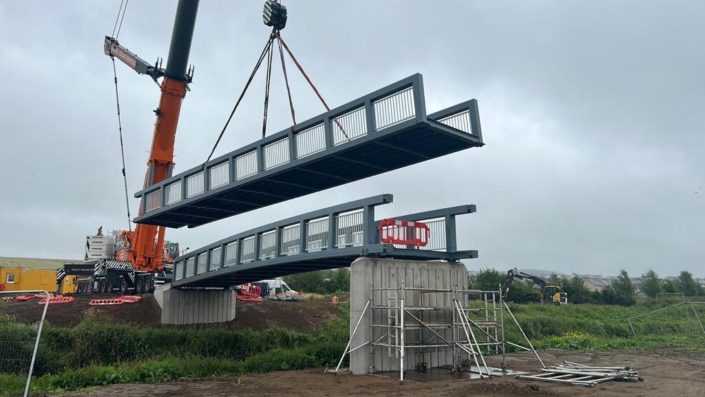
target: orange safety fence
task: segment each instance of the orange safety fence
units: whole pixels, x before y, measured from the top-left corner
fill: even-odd
[[[252,284],[244,284],[239,287],[240,294],[236,295],[236,299],[240,301],[262,301],[261,293],[262,291],[260,287]]]
[[[412,221],[408,221],[385,218],[379,222],[378,228],[380,239],[382,243],[420,247],[428,245],[430,230],[426,223]]]
[[[76,299],[73,297],[68,297],[57,295],[50,297],[49,304],[68,303],[72,302]],[[42,305],[46,304],[46,298],[42,298],[37,304]]]

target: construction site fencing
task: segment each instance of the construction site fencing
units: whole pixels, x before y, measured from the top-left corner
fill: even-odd
[[[702,320],[705,315],[705,302],[689,300],[655,309],[646,313],[631,317],[626,320],[628,324],[632,335],[643,334],[670,334],[675,332],[680,333],[705,335],[705,326]]]
[[[7,374],[27,377],[23,396],[27,397],[31,383],[33,375],[42,376],[41,371],[34,371],[43,327],[48,309],[52,301],[50,292],[43,290],[26,290],[24,291],[0,291],[0,305],[15,305],[22,306],[21,310],[9,310],[10,313],[21,313],[21,317],[13,314],[0,318],[0,374]]]

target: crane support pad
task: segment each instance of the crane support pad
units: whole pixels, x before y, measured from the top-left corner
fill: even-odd
[[[426,161],[470,148],[483,146],[477,101],[473,99],[432,114],[426,114],[422,75],[416,74],[276,134],[272,135],[139,191],[134,196],[142,199],[142,214],[133,220],[137,223],[156,225],[174,228],[195,227],[243,213]]]

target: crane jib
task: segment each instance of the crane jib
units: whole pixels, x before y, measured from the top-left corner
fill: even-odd
[[[111,44],[110,54],[113,55],[134,69],[137,65],[137,60],[132,56],[128,53],[124,51],[116,44]]]

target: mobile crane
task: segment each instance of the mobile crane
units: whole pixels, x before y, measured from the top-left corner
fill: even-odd
[[[510,288],[515,278],[531,282],[539,286],[541,293],[541,302],[544,303],[558,304],[562,305],[567,304],[567,293],[562,291],[560,286],[550,285],[544,280],[538,277],[526,273],[520,272],[515,269],[510,269],[507,274],[502,290],[502,297],[504,301],[506,299]]]
[[[161,94],[159,105],[155,111],[156,120],[145,180],[144,189],[171,176],[174,165],[174,146],[181,105],[193,76],[193,67],[187,67],[190,50],[197,13],[199,0],[179,0],[176,12],[166,69],[162,69],[159,60],[152,66],[122,46],[114,37],[105,36],[104,51],[106,55],[117,58],[134,69],[137,73],[148,75],[156,82],[159,77],[164,78],[160,84]],[[119,243],[127,254],[127,260],[137,273],[132,286],[124,284],[130,284],[130,277],[121,277],[120,282],[121,292],[127,287],[132,287],[139,291],[149,291],[153,289],[155,278],[167,278],[164,263],[164,248],[165,228],[146,224],[137,224],[134,231],[121,231]],[[144,207],[140,202],[139,212],[140,216]]]
[[[144,183],[145,188],[170,177],[174,166],[174,146],[181,105],[193,77],[193,67],[187,67],[199,0],[178,0],[166,69],[162,68],[159,60],[151,65],[120,44],[116,38],[106,36],[104,42],[104,53],[112,58],[116,58],[129,66],[139,74],[150,76],[158,84],[159,77],[163,79],[160,85],[161,95],[158,107],[155,111],[156,119]],[[110,292],[117,287],[122,292],[146,293],[154,290],[155,281],[159,283],[170,281],[173,271],[165,266],[165,254],[169,253],[168,244],[165,250],[165,228],[146,224],[137,224],[134,230],[121,230],[110,243],[104,243],[101,231],[96,235],[87,237],[86,262],[89,258],[90,243],[100,247],[102,257],[94,263],[78,266],[69,263],[57,272],[57,283],[60,287],[65,276],[73,274],[87,276],[77,290],[83,292]],[[173,263],[173,257],[178,255],[178,244],[176,255],[168,255],[168,262]],[[144,206],[140,203],[140,215]]]
[[[96,235],[87,237],[86,254],[86,264],[67,264],[57,272],[57,283],[59,290],[63,292],[62,283],[67,275],[84,276],[84,280],[71,283],[71,288],[81,292],[110,292],[117,287],[123,294],[132,291],[139,293],[153,292],[155,284],[170,282],[174,271],[164,264],[173,264],[174,258],[180,254],[178,246],[165,241],[165,228],[147,224],[137,224],[134,230],[122,230],[105,240],[100,230]],[[179,0],[177,7],[166,68],[162,68],[162,63],[158,59],[153,66],[122,45],[115,37],[105,36],[104,51],[113,61],[117,58],[137,72],[149,76],[160,85],[161,95],[158,108],[154,111],[157,116],[143,189],[171,177],[174,164],[174,146],[181,105],[193,77],[193,67],[187,67],[199,0]],[[263,12],[263,22],[275,32],[285,28],[288,10],[277,0],[266,0]],[[89,261],[92,251],[91,244],[98,247],[97,262]],[[150,205],[148,197],[146,203],[140,201],[139,214]],[[269,41],[279,37],[273,34]],[[123,178],[126,173],[123,165]],[[163,78],[161,84],[156,80]]]

